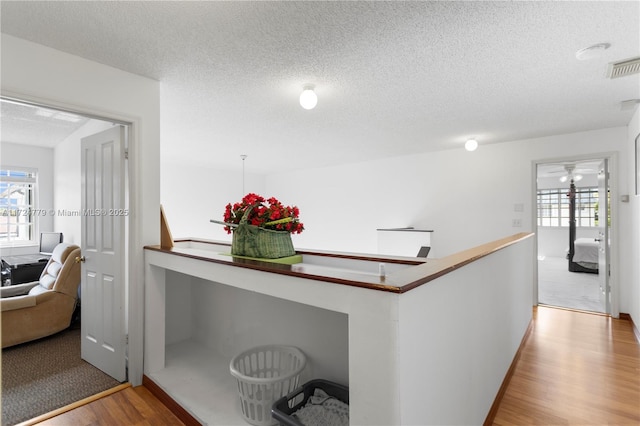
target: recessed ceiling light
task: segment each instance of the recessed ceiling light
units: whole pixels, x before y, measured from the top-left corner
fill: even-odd
[[[606,50],[611,46],[609,43],[598,43],[579,50],[575,54],[577,60],[589,60],[598,57]]]
[[[465,145],[465,149],[468,151],[475,151],[478,147],[478,142],[474,139],[470,139],[466,141]]]

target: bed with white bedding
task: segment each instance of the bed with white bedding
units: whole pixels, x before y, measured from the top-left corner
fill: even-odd
[[[597,271],[598,270],[599,252],[599,242],[592,238],[577,238],[574,243],[574,247],[573,262],[577,263],[585,268]]]

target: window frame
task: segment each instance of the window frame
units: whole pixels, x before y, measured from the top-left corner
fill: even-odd
[[[38,239],[39,221],[40,216],[38,206],[38,181],[39,173],[38,168],[19,166],[0,165],[0,195],[4,192],[4,185],[17,185],[30,186],[31,198],[26,204],[17,205],[13,209],[8,201],[6,208],[0,200],[0,228],[5,227],[7,236],[0,236],[0,247],[11,247],[39,245]],[[17,234],[17,228],[21,225],[26,225],[30,232],[29,239],[23,239],[11,238],[11,228],[15,226]],[[11,210],[16,210],[16,224],[11,224]],[[24,218],[26,222],[18,222],[18,218]],[[1,200],[7,197],[0,197]],[[27,176],[20,176],[22,174]]]
[[[568,194],[570,189],[564,188],[546,188],[537,190],[536,206],[537,216],[536,221],[538,227],[550,228],[569,227],[569,221],[570,215],[569,208],[570,206]],[[597,186],[589,186],[587,187],[576,187],[576,227],[598,227],[598,214],[597,210],[599,195]],[[541,197],[547,196],[549,202],[545,204],[541,204]],[[548,214],[544,215],[542,210],[547,210]],[[584,224],[585,219],[589,224]],[[545,209],[545,205],[550,206]]]

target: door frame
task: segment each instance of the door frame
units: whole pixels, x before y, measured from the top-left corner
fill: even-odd
[[[125,166],[125,198],[130,214],[126,216],[124,238],[122,246],[125,251],[124,261],[125,307],[122,311],[123,319],[127,332],[127,380],[134,386],[140,385],[143,372],[143,329],[144,307],[144,284],[135,285],[135,283],[144,283],[144,266],[136,252],[137,248],[142,247],[141,236],[130,230],[135,229],[137,217],[136,213],[138,194],[137,188],[138,162],[138,134],[140,126],[140,118],[92,108],[41,98],[26,94],[3,89],[0,97],[9,100],[35,106],[71,113],[93,119],[105,121],[123,125],[127,127],[126,140],[127,160]]]
[[[542,164],[581,161],[591,161],[607,159],[609,163],[609,181],[611,221],[610,236],[610,260],[609,264],[610,274],[609,278],[611,309],[610,316],[619,319],[619,270],[618,266],[619,228],[617,198],[618,200],[618,152],[604,152],[602,153],[586,154],[547,158],[532,161],[531,176],[531,230],[537,235],[534,239],[533,262],[534,279],[533,294],[534,306],[538,306],[538,236],[537,213],[537,166]]]

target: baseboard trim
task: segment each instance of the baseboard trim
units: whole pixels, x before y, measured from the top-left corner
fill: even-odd
[[[637,327],[633,320],[633,319],[630,314],[626,313],[619,313],[619,318],[624,320],[628,320],[631,324],[634,335],[639,344],[640,344],[640,331]]]
[[[187,426],[202,426],[202,424],[178,403],[158,385],[147,376],[143,374],[142,385],[146,388],[160,401],[177,417]]]
[[[610,314],[608,314],[601,312],[592,311],[584,310],[573,308],[560,306],[550,305],[542,303],[539,303],[538,306],[548,308],[567,311],[580,313],[585,314],[601,316],[610,317]]]
[[[15,426],[29,426],[37,424],[85,405],[107,396],[123,390],[131,386],[131,383],[125,383],[115,387],[75,402],[68,405],[36,417],[21,423]]]
[[[492,405],[482,426],[488,426],[492,425],[494,421],[503,398],[512,377],[515,371],[516,366],[526,342],[531,334],[533,329],[534,321],[533,316],[526,330],[516,353],[499,389]],[[534,307],[534,316],[537,308],[538,307]]]

